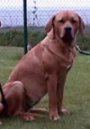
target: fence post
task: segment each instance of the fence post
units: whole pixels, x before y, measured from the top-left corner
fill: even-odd
[[[27,52],[27,50],[28,38],[27,25],[27,0],[23,0],[23,13],[24,27],[24,54],[28,53]]]

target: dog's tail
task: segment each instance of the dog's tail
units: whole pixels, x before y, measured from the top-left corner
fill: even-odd
[[[0,84],[0,91],[2,99],[1,101],[4,106],[8,105],[7,104],[4,94],[2,89],[1,82]]]

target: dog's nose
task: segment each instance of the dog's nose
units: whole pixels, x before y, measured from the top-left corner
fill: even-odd
[[[70,27],[66,27],[65,30],[66,33],[70,33],[72,28]]]

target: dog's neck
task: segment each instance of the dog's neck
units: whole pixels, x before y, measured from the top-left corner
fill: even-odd
[[[56,56],[58,61],[60,60],[64,60],[62,61],[65,62],[65,66],[67,69],[72,65],[73,61],[74,57],[75,59],[76,54],[76,50],[74,46],[70,48],[68,47],[69,48],[65,47],[67,46],[61,45],[60,39],[59,41],[56,39],[54,39],[50,37],[52,35],[49,36],[48,34],[47,36],[42,42],[43,46],[51,53]]]

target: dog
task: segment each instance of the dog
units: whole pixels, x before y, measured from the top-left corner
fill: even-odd
[[[1,115],[8,116],[19,116],[25,120],[28,121],[35,119],[34,109],[33,112],[32,109],[35,104],[37,104],[48,92],[49,100],[49,118],[52,120],[56,120],[60,119],[62,112],[67,112],[69,111],[63,109],[62,107],[63,103],[64,89],[65,82],[67,77],[67,75],[73,64],[76,56],[76,38],[78,33],[79,33],[83,34],[85,27],[84,23],[81,17],[76,13],[72,11],[63,11],[58,13],[51,18],[47,24],[45,28],[47,35],[40,43],[33,48],[25,55],[23,57],[16,66],[11,73],[7,82],[6,83],[1,89],[0,112],[0,117]]]

